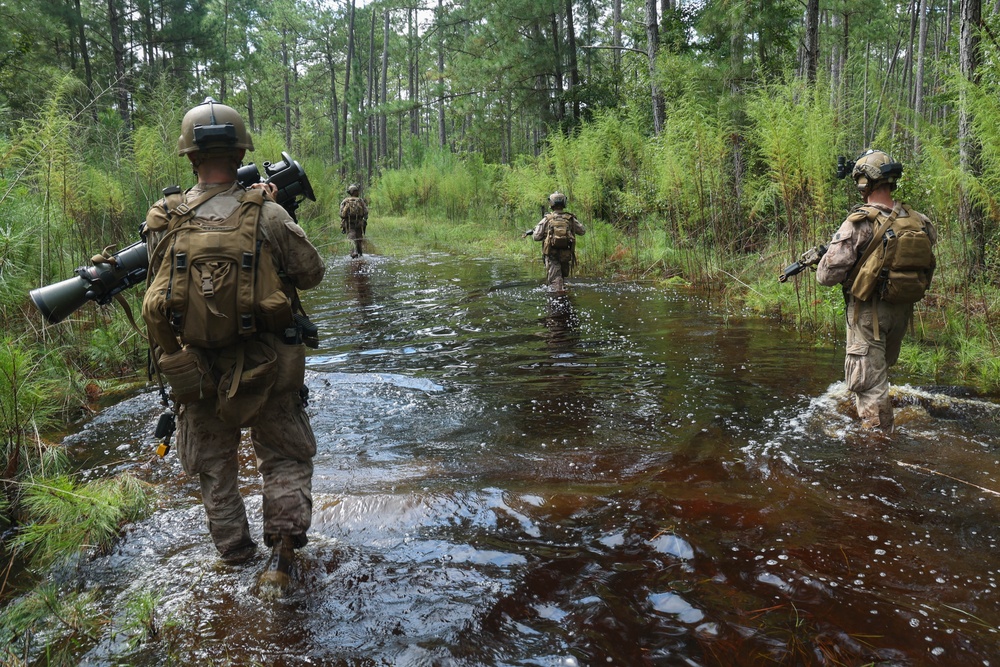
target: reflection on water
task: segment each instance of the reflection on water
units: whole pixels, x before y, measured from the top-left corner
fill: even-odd
[[[432,665],[720,665],[795,664],[988,665],[1000,655],[997,522],[998,405],[991,400],[904,385],[895,389],[899,431],[891,441],[870,440],[856,430],[840,377],[843,353],[832,344],[825,350],[767,322],[725,316],[699,297],[628,283],[574,281],[568,297],[548,298],[530,267],[431,255],[400,261],[370,256],[361,261],[334,260],[323,288],[308,295],[307,307],[321,327],[322,345],[308,360],[311,412],[317,439],[314,521],[297,590],[284,599],[265,603],[255,595],[253,580],[264,559],[243,568],[222,565],[210,544],[194,481],[184,476],[174,456],[146,465],[158,403],[149,393],[108,409],[66,441],[94,475],[130,468],[158,484],[164,498],[160,512],[132,530],[115,553],[84,565],[84,582],[111,611],[136,591],[159,591],[158,617],[169,620],[159,639],[132,650],[110,632],[79,653],[86,664],[127,664]],[[252,525],[260,526],[260,490],[248,447],[243,473]]]

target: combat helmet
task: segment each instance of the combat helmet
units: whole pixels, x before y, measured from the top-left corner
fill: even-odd
[[[862,196],[867,196],[877,187],[887,183],[891,189],[895,189],[897,181],[901,177],[903,170],[902,164],[894,161],[889,155],[882,151],[873,149],[869,149],[856,159],[852,172],[852,176]]]
[[[181,134],[178,140],[178,155],[182,156],[192,153],[229,153],[241,149],[254,151],[253,141],[240,114],[232,108],[216,101],[211,97],[207,97],[204,101],[187,112],[182,121]]]
[[[556,191],[549,196],[548,201],[551,208],[556,209],[564,209],[567,201],[566,195],[558,191]]]
[[[347,193],[352,196],[357,197],[360,192],[360,187],[356,184],[351,184],[347,189]]]

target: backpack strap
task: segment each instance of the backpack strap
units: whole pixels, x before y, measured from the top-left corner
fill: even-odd
[[[241,203],[238,209],[237,225],[239,229],[237,237],[241,254],[241,261],[239,267],[238,295],[239,313],[239,331],[246,335],[257,331],[255,319],[255,285],[262,240],[258,232],[260,216],[264,201],[264,192],[260,189],[250,189],[237,196]]]
[[[167,225],[168,231],[182,224],[192,217],[196,208],[215,196],[231,188],[233,184],[223,184],[205,191],[189,204],[185,202],[185,196],[173,190],[164,198],[164,207],[167,212]]]

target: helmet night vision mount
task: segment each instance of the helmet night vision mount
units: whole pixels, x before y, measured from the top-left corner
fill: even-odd
[[[885,181],[895,182],[903,173],[903,164],[894,161],[883,151],[869,149],[860,155],[854,160],[849,160],[844,156],[838,156],[837,163],[836,178],[842,179],[849,175],[857,181],[859,177],[866,177],[870,182]]]

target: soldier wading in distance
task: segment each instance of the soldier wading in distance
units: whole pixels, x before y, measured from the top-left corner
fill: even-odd
[[[360,187],[356,184],[351,184],[347,190],[349,196],[342,201],[340,205],[341,232],[346,233],[351,244],[350,257],[355,258],[363,256],[363,247],[368,218],[368,206],[360,196]]]
[[[912,316],[913,304],[921,299],[929,287],[935,266],[933,248],[937,235],[930,219],[892,197],[904,168],[882,151],[868,150],[855,160],[851,174],[865,203],[855,207],[836,233],[817,266],[817,281],[824,286],[843,285],[847,317],[845,380],[848,390],[854,392],[858,415],[864,428],[892,432],[894,425],[893,411],[889,396],[888,367],[896,363],[907,326]]]
[[[253,151],[253,141],[236,110],[208,98],[184,115],[177,153],[188,158],[197,177],[197,185],[182,193],[175,185],[148,212],[145,225],[149,251],[149,281],[142,308],[155,362],[179,406],[177,451],[185,473],[198,476],[210,535],[224,562],[238,565],[257,555],[239,485],[238,451],[242,428],[248,427],[263,485],[263,541],[273,551],[259,579],[261,590],[286,591],[294,575],[294,550],[306,544],[312,509],[311,487],[316,443],[305,409],[304,347],[292,313],[301,313],[297,290],[318,286],[326,270],[322,258],[284,208],[270,200],[274,185],[259,184],[246,191],[237,183],[237,171],[246,151]]]
[[[534,229],[525,232],[524,236],[530,236],[536,241],[543,242],[543,256],[547,274],[547,283],[551,292],[558,293],[565,293],[565,279],[569,276],[576,259],[575,249],[577,236],[585,235],[585,229],[575,216],[565,211],[566,197],[563,193],[557,191],[549,196],[548,201],[552,210],[541,219]]]

